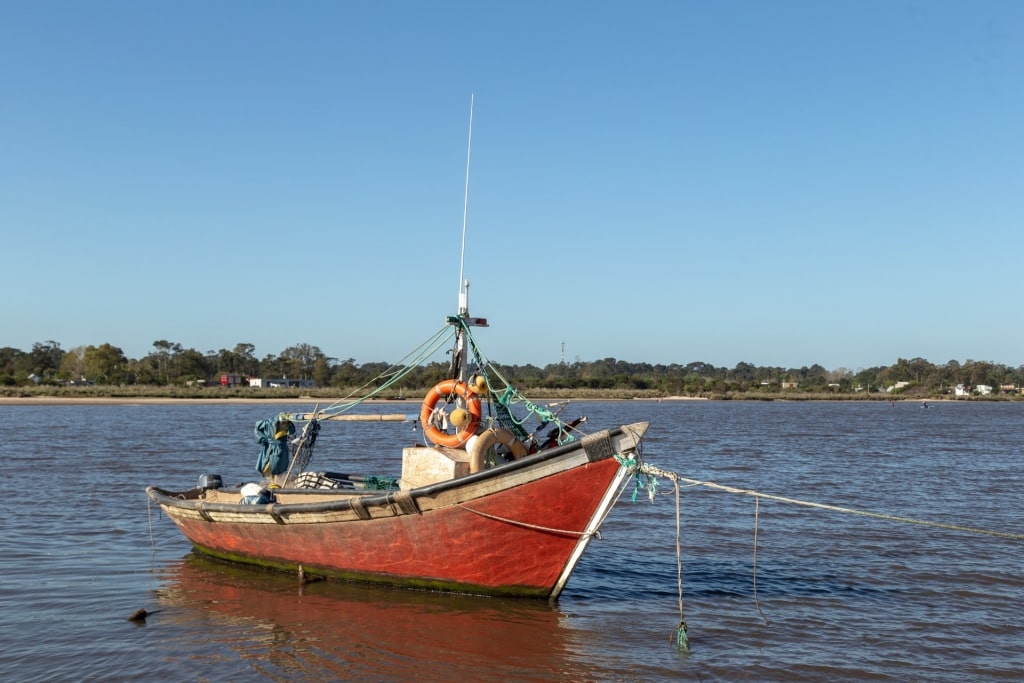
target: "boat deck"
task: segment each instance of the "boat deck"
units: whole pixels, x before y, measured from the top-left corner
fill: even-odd
[[[342,489],[272,489],[277,504],[305,504],[336,501],[381,492],[367,491],[358,491]],[[198,498],[210,503],[225,503],[236,504],[240,502],[242,495],[238,489],[208,489],[200,494]]]

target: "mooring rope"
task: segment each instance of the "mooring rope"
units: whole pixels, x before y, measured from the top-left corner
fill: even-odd
[[[755,606],[767,625],[771,625],[769,621],[762,610],[759,601],[757,589],[757,542],[759,523],[759,497],[755,497],[754,535],[753,548],[753,594]]]
[[[639,462],[639,456],[635,454],[626,455],[616,454],[615,459],[630,472],[615,502],[616,504],[630,481],[636,475],[636,482],[631,501],[635,502],[641,488],[646,488],[653,504],[658,485],[657,475],[670,479],[673,483],[675,498],[676,522],[676,547],[678,604],[680,620],[672,635],[671,639],[680,651],[689,652],[689,644],[684,609],[682,576],[681,513],[679,478],[675,473],[661,471],[653,467],[645,469],[646,465]]]
[[[153,527],[152,512],[151,508],[152,504],[152,498],[151,500],[147,494],[147,513],[152,552],[155,557],[156,551],[155,539]]]
[[[677,648],[689,651],[688,631],[684,614],[683,595],[682,572],[681,533],[681,519],[680,490],[678,480],[673,479],[675,497],[676,519],[676,539],[677,573],[678,602],[680,621],[674,632],[674,637]]]
[[[778,502],[891,521],[974,534],[1024,541],[1024,534],[1000,531],[912,518],[903,516],[832,505],[769,494],[753,490],[723,485],[712,482],[680,477],[676,473],[668,471],[643,463],[637,463],[637,470],[647,474],[684,482],[694,486],[701,486],[735,494],[748,495],[759,499],[772,500]]]

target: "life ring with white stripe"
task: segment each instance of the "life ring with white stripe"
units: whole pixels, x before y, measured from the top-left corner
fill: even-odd
[[[510,430],[491,428],[479,435],[472,447],[470,455],[470,473],[480,472],[483,468],[486,455],[488,450],[499,443],[508,447],[513,458],[517,460],[527,455],[527,448]]]
[[[435,444],[455,448],[463,446],[476,431],[481,418],[481,409],[480,400],[470,386],[453,378],[441,382],[434,386],[425,397],[422,404],[420,415],[420,421],[426,437]],[[468,414],[468,422],[464,425],[454,434],[449,434],[436,426],[431,418],[440,399],[444,398],[446,403],[451,402],[456,395],[465,402],[465,408]]]

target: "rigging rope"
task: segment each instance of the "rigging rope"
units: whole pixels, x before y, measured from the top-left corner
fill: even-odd
[[[321,418],[345,413],[387,390],[417,369],[444,346],[455,333],[450,326],[446,325],[402,359],[347,395],[313,415],[314,418]],[[299,419],[296,414],[292,419]],[[372,390],[367,389],[374,386]]]
[[[523,426],[534,415],[542,425],[554,424],[558,429],[558,445],[577,440],[572,426],[561,421],[558,417],[558,412],[539,405],[523,396],[501,373],[498,369],[483,353],[477,346],[470,327],[464,318],[458,318],[460,329],[464,334],[476,365],[482,370],[481,374],[487,383],[487,392],[497,404],[496,410],[499,423],[523,441],[531,433]],[[511,410],[512,406],[518,406],[526,409],[526,415],[520,419]],[[492,375],[499,380],[504,387],[500,392],[494,388],[488,375]]]

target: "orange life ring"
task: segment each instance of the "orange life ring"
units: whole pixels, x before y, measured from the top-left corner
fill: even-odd
[[[527,450],[525,445],[517,439],[510,430],[491,428],[479,435],[471,448],[470,473],[480,472],[483,468],[486,454],[489,449],[499,443],[504,445],[510,449],[512,457],[517,460],[527,455]]]
[[[481,419],[481,407],[479,399],[470,387],[465,382],[449,379],[439,383],[430,390],[423,401],[420,414],[420,422],[427,438],[435,444],[455,448],[464,445],[475,432]],[[431,421],[431,416],[438,401],[442,398],[449,402],[451,395],[456,395],[465,401],[469,417],[469,422],[454,434],[449,434],[437,428]]]

